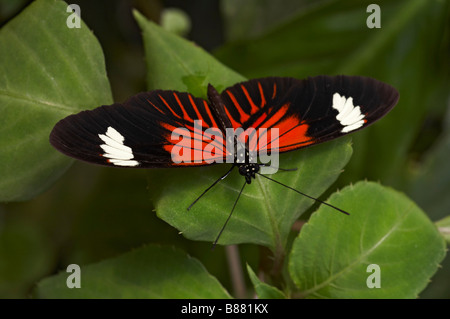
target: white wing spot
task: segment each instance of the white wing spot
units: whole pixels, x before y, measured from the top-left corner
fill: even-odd
[[[132,150],[130,147],[124,145],[124,141],[125,139],[118,131],[111,127],[108,127],[105,134],[98,134],[99,138],[105,143],[100,145],[104,152],[103,156],[108,158],[110,163],[120,166],[135,166],[139,165],[139,162],[132,160],[134,157]]]
[[[342,133],[346,133],[354,130],[364,125],[364,116],[361,112],[360,106],[353,106],[353,97],[346,98],[338,93],[333,94],[333,102],[332,107],[339,112],[336,118],[344,127],[341,131]]]

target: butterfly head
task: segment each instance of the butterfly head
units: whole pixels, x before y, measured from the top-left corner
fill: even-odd
[[[256,174],[257,173],[258,173],[260,168],[260,164],[254,163],[245,163],[243,164],[238,164],[239,173],[243,176],[244,176],[247,183],[250,184],[252,178],[255,178]]]

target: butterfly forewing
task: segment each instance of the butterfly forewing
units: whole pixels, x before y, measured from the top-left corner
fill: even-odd
[[[272,127],[278,129],[278,136],[274,136],[268,139],[260,139],[261,134],[242,139],[250,140],[248,144],[256,150],[263,150],[285,152],[330,140],[366,127],[382,117],[397,103],[398,93],[394,88],[386,84],[370,78],[355,76],[319,76],[301,80],[289,78],[267,78],[257,79],[237,84],[225,90],[222,94],[223,99],[228,107],[228,112],[234,127],[260,129],[269,131]]]
[[[393,87],[381,82],[367,77],[351,76],[318,76],[301,81],[301,85],[296,89],[291,91],[287,98],[292,104],[292,112],[301,116],[305,123],[309,125],[307,135],[313,137],[316,142],[323,142],[358,130],[372,124],[386,114],[398,102],[398,93]]]
[[[293,78],[269,77],[271,78],[256,79],[236,84],[222,92],[221,97],[226,106],[227,114],[231,121],[234,129],[238,128],[259,127],[270,118],[269,114],[282,106],[281,103],[282,100],[293,86],[300,81]]]

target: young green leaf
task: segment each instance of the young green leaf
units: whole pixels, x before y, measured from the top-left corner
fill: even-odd
[[[55,276],[45,279],[38,284],[33,295],[38,298],[168,298],[230,298],[229,294],[214,277],[209,274],[200,262],[181,251],[168,247],[149,245],[114,258],[86,266],[81,266],[79,279],[81,288],[68,289],[66,282],[71,273],[63,272]],[[76,278],[70,278],[70,282],[75,282]]]
[[[438,228],[438,229],[441,234],[450,245],[450,216],[448,216],[444,218],[435,223]]]
[[[67,12],[67,4],[61,1],[51,0],[37,0],[0,30],[0,164],[0,201],[24,200],[32,198],[46,189],[65,171],[72,161],[56,151],[50,145],[48,139],[52,128],[57,121],[72,113],[110,103],[112,99],[108,80],[106,76],[103,54],[98,41],[83,22],[80,28],[69,28],[66,22],[72,12]]]
[[[259,279],[249,265],[247,265],[247,270],[250,278],[255,289],[255,291],[259,299],[285,299],[286,297],[279,289],[263,282]]]
[[[361,182],[348,187],[330,197],[329,202],[350,212],[350,216],[333,214],[328,207],[322,206],[303,227],[300,234],[294,242],[289,262],[289,270],[293,280],[299,289],[299,296],[310,298],[416,298],[427,284],[445,255],[445,243],[435,226],[421,210],[409,199],[401,193],[372,182]]]
[[[160,20],[161,27],[168,31],[176,34],[180,36],[186,36],[191,29],[191,21],[189,15],[182,10],[178,8],[166,8],[162,10]]]

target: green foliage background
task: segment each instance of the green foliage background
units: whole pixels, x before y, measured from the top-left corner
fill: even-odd
[[[450,1],[426,0],[380,1],[382,29],[366,28],[368,1],[269,1],[257,0],[189,1],[133,1],[133,8],[111,1],[107,7],[93,1],[70,1],[81,5],[82,29],[69,29],[65,27],[67,3],[54,0],[37,0],[21,13],[29,1],[0,1],[0,154],[0,298],[44,297],[92,297],[181,298],[185,297],[226,298],[234,295],[223,246],[211,253],[210,246],[242,184],[240,176],[231,176],[189,213],[184,209],[222,170],[218,167],[184,170],[156,170],[148,171],[101,168],[73,161],[54,151],[47,141],[52,126],[66,115],[124,99],[140,91],[157,88],[176,89],[204,96],[207,83],[212,83],[220,90],[243,79],[272,75],[302,78],[319,74],[367,75],[394,85],[400,92],[400,104],[383,120],[356,135],[281,157],[282,166],[299,167],[299,174],[278,173],[276,178],[306,193],[326,199],[345,210],[369,212],[365,215],[342,216],[322,206],[299,233],[289,232],[292,222],[300,217],[303,222],[317,207],[307,200],[262,180],[248,187],[222,239],[224,243],[246,243],[239,246],[249,297],[253,286],[259,297],[370,298],[450,298],[450,259],[445,254],[443,239],[432,222],[450,215],[450,180],[449,34]],[[360,288],[368,274],[360,267],[375,261],[385,270],[382,292]],[[83,266],[83,281],[92,285],[80,290],[67,290],[65,283],[65,268],[73,263]],[[266,284],[255,275],[266,266],[263,261],[273,255],[285,265],[277,274],[285,279],[282,286],[274,275]],[[191,16],[190,24],[178,14],[165,8],[177,5]],[[197,42],[193,46],[174,34],[174,30]],[[438,263],[443,264],[429,285]],[[333,286],[313,281],[324,276],[323,283],[332,282]],[[441,221],[439,227],[448,228],[448,220]],[[146,19],[162,23],[164,30]],[[360,246],[347,244],[352,237]],[[389,232],[392,243],[383,239]],[[160,275],[153,278],[148,269]],[[374,248],[381,245],[382,255]]]

